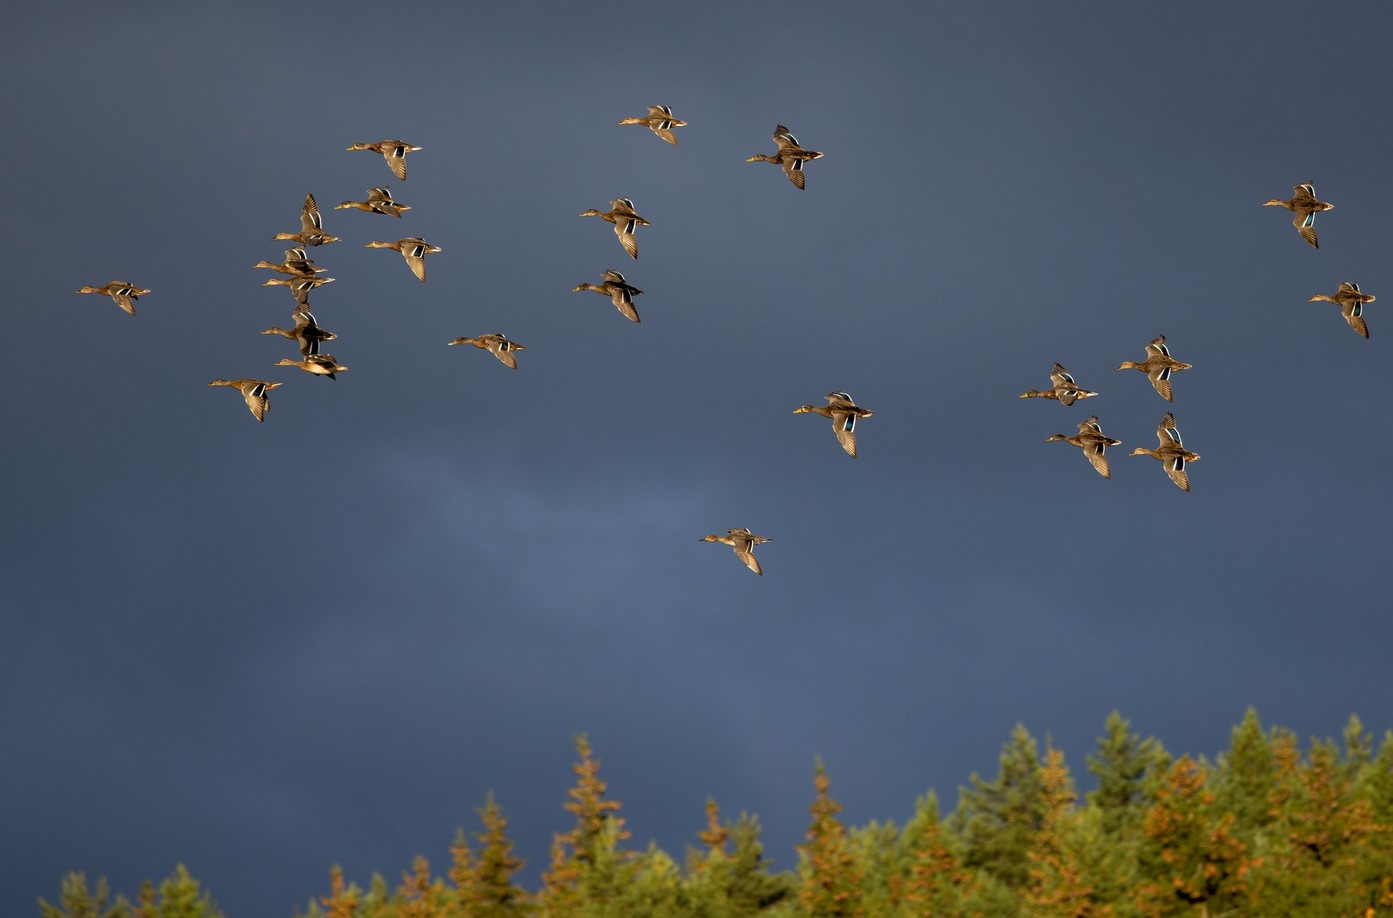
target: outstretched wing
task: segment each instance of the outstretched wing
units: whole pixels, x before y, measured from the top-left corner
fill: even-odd
[[[1164,461],[1166,473],[1176,485],[1186,492],[1190,491],[1190,486],[1185,468],[1185,458],[1178,455],[1169,458]]]
[[[1349,325],[1366,340],[1370,337],[1365,320],[1362,314],[1362,302],[1355,300],[1342,306],[1342,314]]]
[[[1148,377],[1155,390],[1168,402],[1172,401],[1172,392],[1170,379],[1172,368],[1168,366],[1151,368],[1148,373]]]
[[[1293,224],[1297,229],[1302,238],[1315,248],[1319,248],[1316,231],[1314,227],[1314,219],[1315,213],[1311,211],[1303,212],[1298,210],[1293,220]]]
[[[839,443],[847,454],[853,458],[857,457],[855,430],[857,414],[851,411],[839,410],[834,407],[832,411],[832,423],[834,432]]]
[[[1105,438],[1085,443],[1083,450],[1086,457],[1095,470],[1104,478],[1110,479],[1110,465],[1105,453],[1108,442]]]
[[[407,150],[405,144],[397,144],[382,152],[394,175],[400,180],[406,180],[406,165],[405,158]]]
[[[638,223],[636,216],[626,218],[621,215],[615,222],[615,231],[623,248],[632,258],[637,259],[637,246],[635,234],[635,230]]]

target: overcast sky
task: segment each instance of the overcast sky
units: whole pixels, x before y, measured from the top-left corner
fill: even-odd
[[[929,787],[950,807],[972,771],[989,776],[1015,722],[1062,747],[1077,774],[1113,708],[1175,752],[1217,753],[1247,706],[1302,735],[1336,735],[1352,712],[1378,733],[1393,726],[1388,598],[1393,313],[1372,303],[1365,342],[1317,294],[1347,279],[1392,303],[1387,50],[1393,10],[1373,3],[1026,3],[979,4],[494,4],[56,4],[10,12],[4,60],[8,327],[0,343],[6,508],[0,519],[0,826],[0,914],[29,915],[72,868],[131,892],[184,861],[232,916],[287,915],[326,889],[333,862],[362,884],[380,870],[394,882],[416,852],[443,866],[453,836],[493,789],[534,882],[553,832],[566,830],[574,735],[587,732],[635,838],[680,854],[704,823],[703,799],[760,815],[769,852],[786,868],[807,824],[814,756],[823,757],[850,823],[906,818]],[[336,280],[310,297],[346,371],[332,382],[273,364],[295,346],[260,329],[289,323],[293,299],[250,265],[279,257],[308,191],[342,242],[310,251]],[[820,417],[791,412],[838,389],[870,408],[853,462]],[[1186,495],[1144,456],[1167,409],[1197,453]],[[1171,406],[1137,372],[1114,372],[1160,333],[1192,370],[1176,375]],[[1304,244],[1285,210],[1259,206],[1306,180],[1336,209],[1317,218],[1321,249]],[[1096,413],[1117,447],[1107,482],[1071,446],[1043,441]],[[807,165],[806,192],[750,154],[771,151],[778,123],[825,157]],[[605,223],[576,215],[625,195],[648,220],[632,262]],[[636,326],[599,295],[570,291],[612,267],[643,291]],[[1056,360],[1099,397],[1069,407],[1015,396],[1045,385]],[[764,537],[761,578],[703,535],[745,525]],[[441,247],[421,285],[396,253],[363,246],[416,234]],[[281,380],[263,425],[215,377]],[[676,148],[621,120],[654,103],[688,121]],[[331,207],[379,184],[412,208],[402,220]],[[490,331],[525,344],[517,371],[450,339]],[[379,156],[343,148],[389,137],[420,145],[400,183]],[[106,298],[71,292],[117,278],[150,288],[132,319]]]

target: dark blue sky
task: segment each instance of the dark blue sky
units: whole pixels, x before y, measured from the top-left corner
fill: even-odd
[[[1387,556],[1393,321],[1376,301],[1361,341],[1330,304],[1306,301],[1348,279],[1391,301],[1387,86],[1378,69],[1393,13],[1373,4],[904,4],[847,12],[844,3],[547,5],[472,9],[349,2],[296,7],[69,4],[11,13],[7,112],[9,324],[1,345],[7,505],[0,522],[0,809],[12,854],[0,863],[0,914],[30,914],[70,868],[133,890],[183,860],[232,915],[287,915],[326,888],[329,865],[395,877],[418,851],[438,862],[492,788],[535,878],[553,831],[565,830],[573,735],[588,732],[635,839],[679,854],[703,824],[703,799],[760,815],[769,851],[786,867],[807,823],[813,757],[823,757],[850,822],[904,818],[929,787],[950,806],[971,772],[991,774],[1015,722],[1061,746],[1077,773],[1113,708],[1172,750],[1214,754],[1248,706],[1304,736],[1336,734],[1352,712],[1377,734],[1393,726],[1386,654],[1393,632],[1379,571]],[[249,265],[278,256],[309,191],[342,242],[310,253],[337,281],[311,296],[346,371],[335,383],[272,365],[294,346],[258,330],[288,323],[292,299]],[[837,388],[872,409],[853,462],[820,419],[791,412]],[[1200,460],[1184,495],[1144,456],[1168,408]],[[1138,373],[1113,371],[1162,332],[1185,371],[1168,406]],[[1106,482],[1070,447],[1042,442],[1096,412],[1118,447]],[[1320,251],[1302,243],[1284,210],[1259,206],[1306,180],[1336,209],[1319,217]],[[776,122],[821,152],[800,193],[774,167],[742,160],[771,150]],[[575,215],[625,195],[649,221],[631,262],[607,225]],[[599,296],[570,290],[613,266],[644,291],[635,326]],[[1071,407],[1015,396],[1044,384],[1055,360],[1101,396]],[[741,525],[767,537],[761,578],[701,535]],[[362,244],[416,234],[443,248],[420,285],[397,256]],[[280,379],[264,426],[212,377]],[[418,144],[406,183],[350,143],[390,137]],[[153,288],[134,318],[76,288],[114,278]],[[686,122],[677,148],[618,120],[664,103]],[[412,210],[399,220],[331,207],[384,183]],[[517,372],[451,338],[500,331],[525,345]]]

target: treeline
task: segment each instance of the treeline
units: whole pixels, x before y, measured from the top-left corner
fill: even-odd
[[[1042,756],[1038,742],[1020,725],[1003,748],[998,775],[991,781],[972,775],[953,812],[943,815],[932,791],[919,800],[907,822],[845,826],[821,761],[814,770],[810,824],[793,870],[773,873],[754,815],[724,821],[714,800],[706,802],[706,823],[680,861],[654,845],[634,850],[617,800],[610,799],[588,740],[577,738],[576,778],[565,807],[576,819],[570,830],[554,835],[539,889],[524,889],[514,880],[524,863],[514,855],[502,809],[490,796],[478,813],[482,827],[471,836],[458,832],[443,875],[419,856],[394,887],[378,875],[363,889],[332,868],[327,892],[311,901],[303,918],[726,918],[730,916],[989,916],[1206,916],[1393,916],[1393,731],[1385,734],[1377,751],[1355,716],[1339,741],[1315,740],[1304,750],[1288,729],[1264,729],[1250,708],[1219,758],[1171,757],[1155,739],[1142,739],[1114,712],[1086,765],[1097,786],[1081,800],[1061,751],[1047,744]],[[222,913],[182,866],[158,887],[148,881],[135,902],[111,895],[104,880],[91,890],[80,873],[65,877],[57,906],[40,900],[42,918],[216,918]]]

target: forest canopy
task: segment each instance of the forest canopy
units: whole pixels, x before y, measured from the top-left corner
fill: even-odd
[[[1142,738],[1114,711],[1085,763],[1093,789],[1082,796],[1062,753],[1018,725],[1002,749],[995,778],[970,777],[951,812],[943,813],[933,790],[914,802],[907,821],[846,826],[822,761],[814,762],[809,824],[792,870],[776,872],[764,851],[756,815],[724,819],[715,800],[706,801],[705,823],[679,858],[653,845],[636,849],[586,736],[576,738],[575,783],[563,805],[573,824],[552,837],[549,860],[537,889],[522,888],[502,806],[489,794],[477,812],[478,828],[458,831],[443,873],[419,855],[394,886],[377,874],[361,887],[332,867],[327,886],[294,913],[303,918],[622,918],[727,918],[731,916],[1064,916],[1393,916],[1393,730],[1376,745],[1354,716],[1338,741],[1314,739],[1303,747],[1289,729],[1264,727],[1250,708],[1217,758],[1169,754],[1155,738]],[[63,877],[56,905],[39,899],[40,918],[221,918],[211,893],[180,864],[160,885],[147,881],[133,899],[113,894],[104,878],[91,886],[82,872]]]

